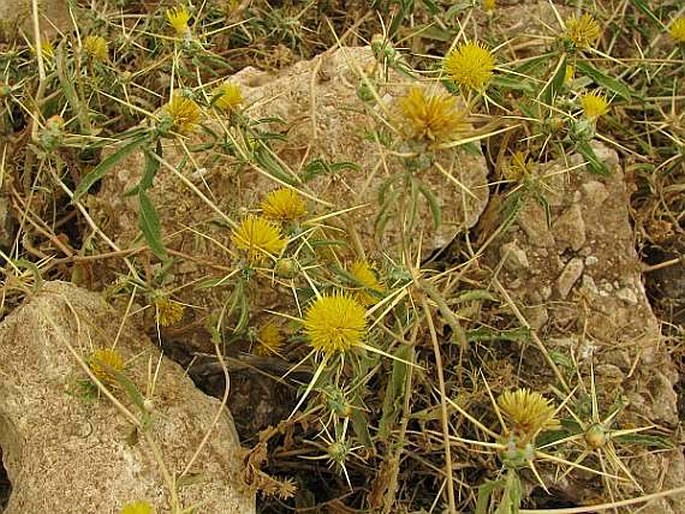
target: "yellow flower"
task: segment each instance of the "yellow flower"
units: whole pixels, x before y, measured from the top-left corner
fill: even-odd
[[[532,438],[542,429],[554,429],[560,426],[559,421],[554,419],[555,407],[539,393],[524,388],[513,391],[507,391],[498,398],[497,402],[506,419],[511,422],[513,430],[516,434],[527,439]]]
[[[492,78],[495,64],[495,60],[493,54],[484,46],[478,43],[472,42],[462,43],[455,49],[449,52],[445,57],[443,65],[445,72],[449,78],[458,84],[472,89],[479,90],[483,89]]]
[[[190,15],[185,6],[182,6],[166,10],[166,19],[171,26],[179,36],[184,36],[191,31],[188,25]]]
[[[526,176],[533,174],[533,163],[528,161],[528,154],[521,151],[516,151],[511,157],[508,166],[505,166],[504,171],[505,178],[508,180],[519,181]]]
[[[380,294],[382,294],[383,288],[376,275],[373,269],[367,261],[356,261],[349,267],[348,271],[361,287],[359,290],[355,291],[355,298],[364,306],[370,306],[378,303]]]
[[[571,65],[567,65],[565,69],[565,75],[564,82],[567,84],[571,83],[574,80],[575,76],[575,67]]]
[[[287,221],[294,220],[303,216],[307,213],[305,203],[295,191],[287,188],[280,188],[270,192],[262,203],[261,207],[264,216],[269,219]]]
[[[278,226],[263,217],[259,216],[250,215],[241,222],[233,231],[231,238],[238,249],[247,252],[250,261],[258,262],[264,259],[265,254],[270,255],[276,255],[280,254],[287,244],[286,240],[282,237],[281,232]]]
[[[566,37],[572,41],[577,48],[589,48],[593,46],[599,37],[601,30],[597,21],[590,14],[585,14],[578,18],[573,14],[566,22]]]
[[[125,504],[119,514],[156,514],[156,509],[152,505],[147,502],[141,501],[137,501]]]
[[[483,0],[482,5],[483,9],[487,12],[494,11],[496,7],[496,0]]]
[[[156,320],[160,325],[165,327],[173,325],[181,321],[183,318],[185,310],[185,306],[182,304],[173,300],[166,296],[160,295],[154,299],[153,303],[155,307]]]
[[[53,59],[55,51],[53,44],[48,40],[43,40],[41,43],[41,51],[43,59],[49,60]]]
[[[88,35],[83,41],[83,50],[91,57],[99,61],[106,61],[108,57],[108,42],[101,36]]]
[[[201,114],[200,107],[192,100],[176,94],[169,103],[164,108],[164,113],[168,119],[172,129],[182,134],[189,134],[195,131],[200,120]]]
[[[243,97],[240,88],[237,84],[230,82],[226,82],[217,88],[214,94],[215,96],[214,105],[215,107],[224,111],[235,111],[243,101]]]
[[[592,91],[592,92],[585,94],[580,97],[580,103],[585,116],[590,119],[596,119],[608,112],[609,108],[609,103],[604,95],[596,91]]]
[[[366,333],[366,326],[365,311],[362,305],[356,300],[343,294],[337,293],[332,295],[325,295],[318,298],[313,302],[305,314],[304,327],[306,335],[312,347],[317,351],[321,351],[325,353],[343,352],[361,343]]]
[[[110,387],[116,384],[117,381],[116,372],[122,372],[124,368],[124,359],[118,351],[111,349],[98,349],[93,352],[88,359],[88,365],[91,371],[99,381]]]
[[[401,127],[408,136],[417,140],[424,139],[439,142],[453,138],[458,131],[464,126],[464,113],[457,108],[456,98],[447,94],[432,94],[427,96],[421,88],[412,86],[407,95],[398,100]]]
[[[259,329],[257,337],[259,345],[255,350],[255,354],[263,356],[272,356],[275,354],[279,354],[285,344],[285,340],[283,336],[282,332],[276,324],[272,322],[268,322]]]
[[[676,42],[681,43],[685,43],[685,17],[680,17],[674,20],[669,29],[669,34]]]

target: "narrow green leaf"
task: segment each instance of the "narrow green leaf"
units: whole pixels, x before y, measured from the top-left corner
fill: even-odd
[[[563,86],[566,74],[566,56],[564,53],[559,59],[554,70],[554,75],[545,85],[541,93],[541,97],[544,103],[548,106],[552,106],[556,97]]]
[[[141,137],[126,144],[100,162],[101,163],[84,176],[75,191],[73,200],[76,201],[82,197],[96,182],[100,180],[119,162],[129,155],[140,146],[141,146],[146,139],[145,137]]]
[[[587,76],[599,85],[611,91],[627,101],[630,101],[632,96],[635,96],[628,87],[619,81],[607,75],[590,64],[579,60],[576,64],[577,71]]]
[[[589,168],[591,172],[604,176],[610,175],[610,170],[606,166],[597,156],[592,148],[589,143],[585,142],[579,144],[577,149],[585,159]]]
[[[438,228],[441,222],[441,209],[436,196],[423,184],[419,183],[419,190],[426,199],[430,208],[433,219],[434,224],[434,228]]]
[[[658,17],[654,14],[643,0],[631,0],[631,2],[654,22],[660,29],[665,29],[664,25]]]
[[[156,256],[161,260],[165,261],[168,257],[162,242],[160,221],[156,210],[145,191],[139,191],[138,195],[139,203],[139,225],[144,237],[152,252]]]

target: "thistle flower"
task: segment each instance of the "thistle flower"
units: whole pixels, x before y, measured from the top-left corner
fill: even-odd
[[[365,307],[378,303],[379,299],[378,295],[382,293],[383,287],[379,281],[373,269],[367,261],[356,261],[349,267],[348,272],[362,287],[354,293],[355,298]]]
[[[279,327],[274,322],[269,322],[260,327],[257,335],[257,339],[259,344],[255,350],[255,354],[263,356],[272,356],[279,353],[285,345],[285,340]]]
[[[152,505],[147,502],[141,501],[132,502],[125,504],[119,514],[156,514],[156,509]]]
[[[669,29],[669,34],[676,42],[681,43],[685,43],[685,17],[679,17],[673,21]]]
[[[96,60],[103,62],[107,60],[108,56],[108,42],[101,36],[90,35],[83,39],[83,49],[87,55]]]
[[[87,363],[91,371],[99,381],[108,386],[113,386],[117,383],[116,372],[122,372],[124,368],[124,359],[118,351],[113,349],[97,349],[88,358]]]
[[[163,114],[162,126],[169,125],[171,129],[183,134],[189,134],[195,131],[200,120],[201,114],[200,108],[193,100],[179,95],[175,95],[168,104],[164,107]]]
[[[226,82],[217,88],[214,93],[215,99],[213,103],[214,106],[219,109],[228,112],[235,111],[243,101],[243,97],[240,88],[237,84],[230,82]]]
[[[184,305],[169,298],[168,296],[160,295],[155,298],[153,302],[155,309],[155,315],[158,324],[165,327],[177,324],[179,322],[183,319],[185,309]]]
[[[496,0],[483,0],[482,5],[484,11],[489,12],[494,11],[496,8]]]
[[[53,44],[48,40],[42,40],[40,48],[43,59],[48,60],[53,60],[55,51]],[[36,51],[34,48],[34,55]]]
[[[590,14],[585,14],[578,18],[573,14],[566,22],[566,37],[573,42],[577,48],[586,49],[592,47],[596,42],[600,35],[601,30],[597,21]]]
[[[284,249],[287,243],[283,237],[278,226],[263,217],[259,216],[250,215],[241,222],[233,231],[231,238],[233,242],[239,250],[246,251],[251,262],[258,262],[263,260],[265,254],[272,255],[277,255]]]
[[[190,17],[188,10],[183,6],[182,6],[166,10],[166,17],[167,21],[179,36],[184,36],[190,32],[188,24]]]
[[[400,116],[400,121],[402,128],[409,137],[417,140],[426,139],[437,142],[444,141],[454,137],[455,133],[464,126],[464,113],[457,108],[456,98],[447,94],[436,94],[426,95],[423,89],[413,86],[406,95],[398,100],[398,108]]]
[[[306,205],[300,196],[293,190],[286,188],[280,188],[270,192],[261,205],[263,215],[267,218],[275,220],[287,221],[291,221],[306,215]]]
[[[328,354],[340,351],[344,352],[361,343],[366,331],[365,309],[357,300],[340,293],[331,295],[325,295],[318,298],[313,302],[306,312],[303,323],[307,339],[314,349]]]
[[[476,90],[483,90],[492,77],[495,64],[495,60],[493,55],[484,45],[474,42],[462,43],[455,49],[451,51],[445,56],[443,66],[445,72],[449,78],[458,84]]]
[[[506,419],[511,422],[513,431],[525,440],[532,438],[542,429],[553,429],[559,427],[559,421],[553,418],[555,410],[553,405],[539,393],[524,388],[513,391],[507,391],[498,398],[497,402]]]
[[[585,94],[580,97],[580,102],[584,115],[589,119],[594,120],[607,113],[609,109],[609,103],[607,100],[606,96],[597,91],[592,91],[592,92]]]

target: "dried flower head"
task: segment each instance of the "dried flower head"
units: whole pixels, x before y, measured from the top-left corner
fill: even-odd
[[[165,327],[176,324],[182,320],[184,315],[185,309],[184,305],[171,299],[168,296],[160,295],[155,298],[153,302],[155,309],[155,314],[158,324]]]
[[[500,396],[497,402],[506,419],[511,422],[513,431],[525,439],[533,438],[541,429],[553,429],[559,427],[559,422],[554,417],[555,409],[553,405],[539,393],[525,388],[514,391],[507,391]]]
[[[437,142],[441,142],[453,138],[458,131],[464,127],[464,113],[458,109],[456,98],[448,94],[433,94],[427,95],[422,88],[412,86],[407,95],[398,100],[399,122],[403,131],[411,138],[419,140],[424,139]]]
[[[461,44],[446,55],[444,59],[443,66],[445,72],[449,78],[459,85],[476,90],[483,90],[492,78],[495,65],[495,60],[493,55],[484,45],[474,42],[461,43]]]
[[[263,356],[273,356],[275,353],[277,356],[285,345],[285,339],[281,330],[274,322],[268,322],[260,327],[257,335],[257,339],[259,344],[255,350],[255,354]]]
[[[600,35],[601,29],[597,21],[590,14],[585,14],[578,18],[573,14],[566,22],[566,37],[578,48],[584,49],[591,48],[596,42]]]
[[[232,232],[231,239],[238,249],[247,253],[248,257],[251,262],[259,262],[263,260],[266,255],[279,255],[288,242],[282,237],[279,227],[272,222],[263,217],[251,215],[244,219]]]
[[[605,95],[595,90],[581,96],[580,98],[580,102],[584,115],[588,118],[594,120],[607,113],[609,109],[609,103]]]
[[[190,15],[185,6],[175,7],[166,11],[166,17],[167,21],[179,36],[184,36],[190,32],[190,29],[188,23],[190,19]]]
[[[355,299],[340,293],[325,295],[316,299],[307,310],[304,319],[304,327],[307,338],[314,349],[328,354],[340,351],[344,352],[361,343],[366,333],[366,323],[364,307]]]
[[[270,219],[284,221],[291,221],[306,215],[307,212],[305,203],[298,193],[288,188],[280,188],[270,192],[262,203],[261,207],[264,216]]]
[[[669,29],[669,34],[676,42],[681,43],[685,43],[685,17],[681,16],[673,21]]]
[[[124,359],[118,351],[113,349],[96,349],[90,356],[87,361],[89,367],[91,371],[99,381],[106,385],[111,387],[117,384],[117,380],[116,373],[124,371]]]
[[[156,514],[156,510],[150,503],[143,501],[136,501],[125,504],[119,514]]]
[[[355,298],[364,306],[372,306],[378,302],[383,291],[383,287],[378,278],[372,266],[366,261],[356,261],[349,267],[348,271],[360,287],[354,294]]]
[[[533,163],[529,161],[528,154],[522,151],[515,151],[512,155],[507,166],[504,167],[504,175],[507,180],[518,181],[525,177],[533,174]]]
[[[163,108],[163,115],[166,119],[162,120],[170,125],[170,128],[182,134],[190,134],[196,130],[201,117],[201,112],[200,108],[193,100],[176,94],[167,105]]]
[[[101,36],[89,35],[83,39],[83,49],[87,55],[96,60],[103,62],[107,60],[108,56],[108,42]]]
[[[215,90],[214,94],[215,98],[213,105],[218,109],[229,112],[236,110],[243,101],[242,93],[240,88],[237,84],[230,82],[226,82]]]

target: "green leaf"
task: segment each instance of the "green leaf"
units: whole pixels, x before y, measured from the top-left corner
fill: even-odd
[[[145,191],[152,187],[154,179],[161,166],[160,158],[162,157],[162,151],[161,140],[158,139],[154,153],[147,148],[143,148],[145,156],[145,168],[143,176],[138,184],[130,190],[123,194],[125,196],[131,196],[136,195],[141,191]]]
[[[394,355],[398,358],[393,360],[393,367],[390,379],[387,384],[382,411],[382,415],[379,425],[378,435],[381,440],[386,440],[391,434],[397,419],[401,412],[402,407],[404,403],[404,398],[407,381],[408,362],[414,362],[414,353],[412,345],[400,345]]]
[[[577,149],[585,159],[588,166],[591,172],[604,176],[610,175],[610,170],[606,166],[597,156],[592,148],[589,143],[583,142],[578,145]]]
[[[85,175],[74,192],[73,200],[76,201],[82,197],[96,182],[100,180],[119,162],[129,155],[146,141],[146,137],[143,136],[128,143],[118,149],[118,150],[101,161],[99,165]]]
[[[664,437],[641,434],[627,434],[625,435],[620,435],[614,436],[614,440],[616,440],[626,444],[635,444],[653,448],[668,449],[674,448],[673,443]]]
[[[169,258],[162,242],[160,221],[156,210],[145,191],[138,191],[139,209],[139,226],[148,245],[153,254],[163,261]]]
[[[590,64],[579,60],[576,64],[576,70],[590,78],[599,85],[611,91],[625,100],[630,101],[632,96],[637,96],[625,85],[619,81],[607,75]]]
[[[530,336],[530,331],[524,327],[508,330],[496,330],[485,327],[480,327],[476,329],[469,330],[465,333],[469,342],[478,341],[493,341],[498,340],[511,341],[513,342],[525,340]]]
[[[437,197],[423,184],[419,182],[419,190],[426,199],[430,208],[433,219],[434,224],[434,228],[438,228],[441,222],[441,209],[438,202]]]
[[[541,93],[542,101],[548,106],[552,106],[557,95],[563,86],[566,74],[566,56],[564,53],[559,59],[555,68],[553,77],[545,85]]]
[[[646,3],[642,0],[631,0],[631,2],[653,21],[660,29],[665,29],[664,25],[661,21],[649,8]]]

